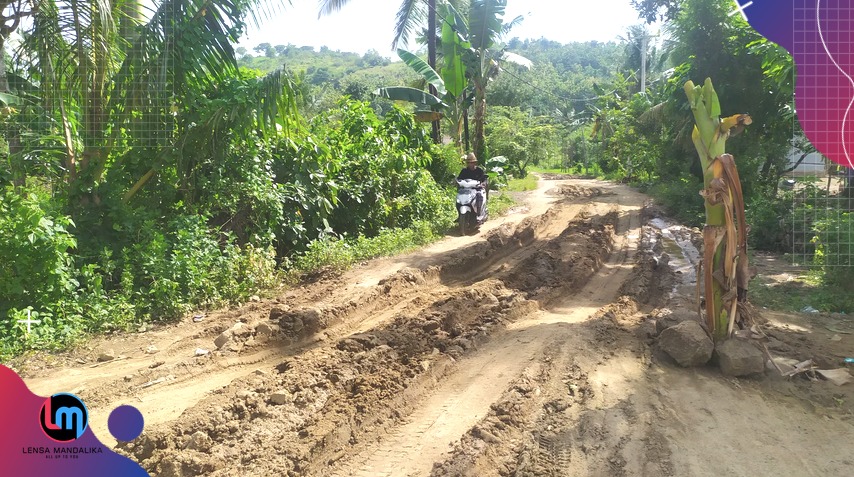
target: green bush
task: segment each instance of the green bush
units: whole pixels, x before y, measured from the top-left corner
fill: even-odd
[[[73,224],[69,216],[48,212],[34,191],[25,189],[18,192],[8,185],[0,193],[0,278],[0,316],[5,316],[10,309],[32,307],[37,310],[43,309],[65,297],[77,288],[72,257],[69,252],[76,247],[77,241],[68,230]]]
[[[790,252],[786,247],[786,234],[792,230],[792,211],[793,199],[790,192],[776,198],[761,194],[756,195],[746,204],[745,213],[747,222],[750,226],[750,232],[748,236],[750,247],[767,251]]]
[[[704,202],[699,192],[703,187],[703,183],[692,177],[684,176],[675,181],[662,183],[647,191],[665,208],[668,214],[687,225],[701,227],[705,220]]]
[[[814,262],[821,269],[827,282],[849,291],[854,291],[854,227],[852,227],[852,213],[839,210],[835,210],[814,222],[816,234],[812,241],[816,246]]]
[[[427,168],[436,183],[442,187],[454,185],[453,184],[456,177],[464,166],[464,163],[459,152],[454,145],[445,145],[443,146],[435,146],[433,156]]]
[[[250,245],[243,248],[237,246],[233,237],[227,235],[223,243],[219,233],[209,228],[205,217],[196,215],[178,215],[167,222],[163,228],[150,220],[140,224],[138,229],[130,231],[138,239],[135,243],[123,249],[121,265],[128,280],[132,280],[133,295],[139,301],[139,312],[157,319],[172,318],[197,307],[210,307],[234,302],[272,284],[275,280],[275,262],[272,252],[258,249]]]
[[[425,221],[416,221],[411,227],[404,229],[390,229],[384,230],[374,237],[361,236],[353,239],[339,239],[332,237],[328,237],[311,242],[308,246],[306,251],[294,258],[291,269],[296,273],[307,273],[324,269],[341,270],[359,261],[403,252],[429,243],[439,237],[434,225]]]
[[[450,188],[438,186],[433,174],[455,176],[459,169],[457,153],[433,145],[422,126],[404,111],[394,108],[381,120],[366,103],[345,100],[336,108],[316,117],[307,128],[273,136],[224,134],[216,151],[185,145],[177,162],[190,173],[178,174],[174,168],[164,168],[126,205],[119,197],[149,169],[154,148],[137,148],[119,158],[129,167],[110,174],[95,189],[58,198],[47,197],[46,189],[17,190],[7,186],[0,196],[0,357],[5,358],[29,349],[58,349],[88,332],[128,328],[144,321],[172,319],[192,309],[213,307],[237,301],[281,281],[281,264],[305,271],[330,265],[338,267],[371,257],[399,252],[431,241],[452,225],[455,215]],[[43,321],[29,332],[18,321],[28,314]]]

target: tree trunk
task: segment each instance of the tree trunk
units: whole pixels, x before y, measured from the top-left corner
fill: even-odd
[[[468,106],[463,111],[464,136],[465,140],[465,151],[468,152],[470,151],[470,142],[469,125],[469,121]],[[466,94],[464,91],[463,96],[463,102],[465,105]]]
[[[5,62],[6,54],[5,49],[6,37],[1,35],[0,36],[0,92],[10,92]]]
[[[486,100],[484,86],[475,81],[475,99],[474,104],[475,108],[474,121],[474,134],[472,147],[473,151],[479,160],[483,161],[487,160],[486,156],[484,126],[486,110]]]
[[[436,0],[428,0],[428,65],[436,71],[436,46],[437,41],[436,34],[437,25]],[[432,130],[432,139],[437,145],[440,141],[440,123],[438,119],[431,122]],[[431,85],[429,89],[431,94],[438,95],[435,87]]]

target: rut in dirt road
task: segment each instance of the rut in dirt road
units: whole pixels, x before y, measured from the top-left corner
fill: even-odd
[[[602,218],[614,231],[609,234],[609,240],[594,241],[602,254],[591,253],[590,244],[577,239],[593,223],[584,221],[571,224],[558,237],[523,260],[522,265],[507,275],[504,284],[519,289],[536,290],[532,297],[549,304],[562,303],[561,312],[539,311],[520,318],[507,326],[507,331],[497,333],[484,345],[458,363],[455,372],[446,378],[405,423],[376,447],[363,451],[334,475],[382,476],[387,475],[425,475],[457,439],[484,417],[510,383],[549,345],[556,342],[567,344],[572,341],[573,329],[566,324],[585,321],[600,307],[616,299],[619,287],[628,277],[631,269],[629,263],[638,241],[640,214],[639,208],[613,208]],[[610,253],[614,243],[618,246],[616,253]]]
[[[104,340],[128,355],[122,359],[101,363],[37,368],[26,379],[36,387],[59,383],[78,392],[98,410],[129,402],[143,410],[147,425],[142,437],[117,447],[158,477],[219,476],[406,476],[461,477],[797,475],[848,476],[853,462],[838,437],[854,434],[854,421],[842,412],[845,393],[818,391],[816,382],[777,382],[775,395],[767,392],[769,380],[730,380],[711,368],[679,369],[655,349],[656,317],[666,316],[664,306],[690,313],[695,303],[698,230],[667,224],[642,195],[624,186],[594,181],[541,181],[541,187],[530,195],[530,213],[488,222],[479,236],[449,238],[412,254],[367,262],[341,275],[321,277],[275,298],[148,332]],[[809,337],[786,333],[783,326],[774,332],[791,349]],[[819,420],[814,395],[828,403]],[[93,419],[92,428],[101,436],[106,425]],[[210,349],[204,356],[192,356],[197,347]]]
[[[591,201],[581,204],[570,200],[557,204],[548,214],[527,219],[512,230],[495,230],[477,251],[451,252],[438,268],[412,269],[396,274],[379,286],[405,281],[420,305],[393,316],[370,327],[360,326],[355,334],[330,335],[287,361],[239,379],[187,410],[179,419],[147,429],[143,437],[125,449],[157,475],[270,475],[271,471],[293,475],[328,475],[330,464],[344,475],[357,472],[361,455],[377,455],[388,442],[382,436],[397,435],[410,442],[409,428],[429,441],[438,428],[450,433],[444,447],[432,455],[419,450],[419,472],[426,474],[450,442],[461,437],[524,368],[525,363],[553,338],[559,323],[530,321],[549,314],[538,310],[540,301],[553,301],[582,289],[602,269],[615,293],[631,268],[628,262],[639,223],[639,207]],[[293,322],[310,323],[317,314],[295,307],[277,317],[281,330],[293,329]],[[459,404],[448,414],[434,411],[434,405],[449,389]],[[428,426],[426,433],[421,423],[444,418],[455,426]],[[495,384],[485,387],[469,386],[484,377]],[[373,315],[381,315],[391,304],[374,308]],[[589,301],[592,310],[616,296],[608,296],[600,304]],[[529,326],[508,329],[508,325],[528,322]],[[352,328],[344,318],[340,330]],[[468,416],[463,421],[455,417],[462,411]],[[239,471],[232,462],[239,459]]]
[[[109,408],[118,402],[131,403],[141,410],[149,423],[170,421],[195,404],[206,394],[226,386],[234,380],[249,375],[256,369],[271,368],[280,362],[283,356],[295,356],[322,344],[355,333],[364,332],[393,320],[397,315],[416,315],[438,298],[445,297],[450,286],[462,279],[476,280],[492,273],[485,266],[495,262],[509,263],[523,259],[532,240],[548,239],[554,231],[554,223],[567,223],[583,209],[583,205],[569,205],[526,219],[516,226],[504,225],[490,235],[486,246],[470,245],[462,249],[452,249],[415,262],[420,268],[404,267],[395,272],[380,268],[378,273],[361,272],[355,279],[333,278],[290,291],[269,303],[251,303],[239,309],[213,314],[188,330],[178,325],[149,334],[148,340],[138,346],[147,351],[120,360],[83,367],[70,367],[43,377],[28,376],[27,382],[33,391],[46,393],[59,387],[70,390],[84,398],[96,416],[106,416]],[[195,349],[210,350],[216,337],[229,332],[236,319],[241,328],[220,350],[208,355],[192,357]],[[111,442],[104,419],[92,421],[94,431],[107,442]],[[158,350],[155,354],[147,354],[150,348]],[[171,399],[162,399],[168,393]]]

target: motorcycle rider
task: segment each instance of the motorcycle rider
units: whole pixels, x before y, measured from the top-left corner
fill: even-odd
[[[466,155],[466,167],[462,169],[456,179],[458,181],[468,179],[472,179],[480,182],[482,187],[487,188],[488,182],[488,177],[484,170],[476,164],[478,163],[476,156],[472,151]],[[476,197],[476,215],[480,216],[482,209],[483,197],[479,194]]]

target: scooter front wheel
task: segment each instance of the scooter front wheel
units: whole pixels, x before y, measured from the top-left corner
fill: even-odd
[[[468,212],[460,215],[459,220],[460,236],[466,236],[469,230],[469,217],[472,212]]]

